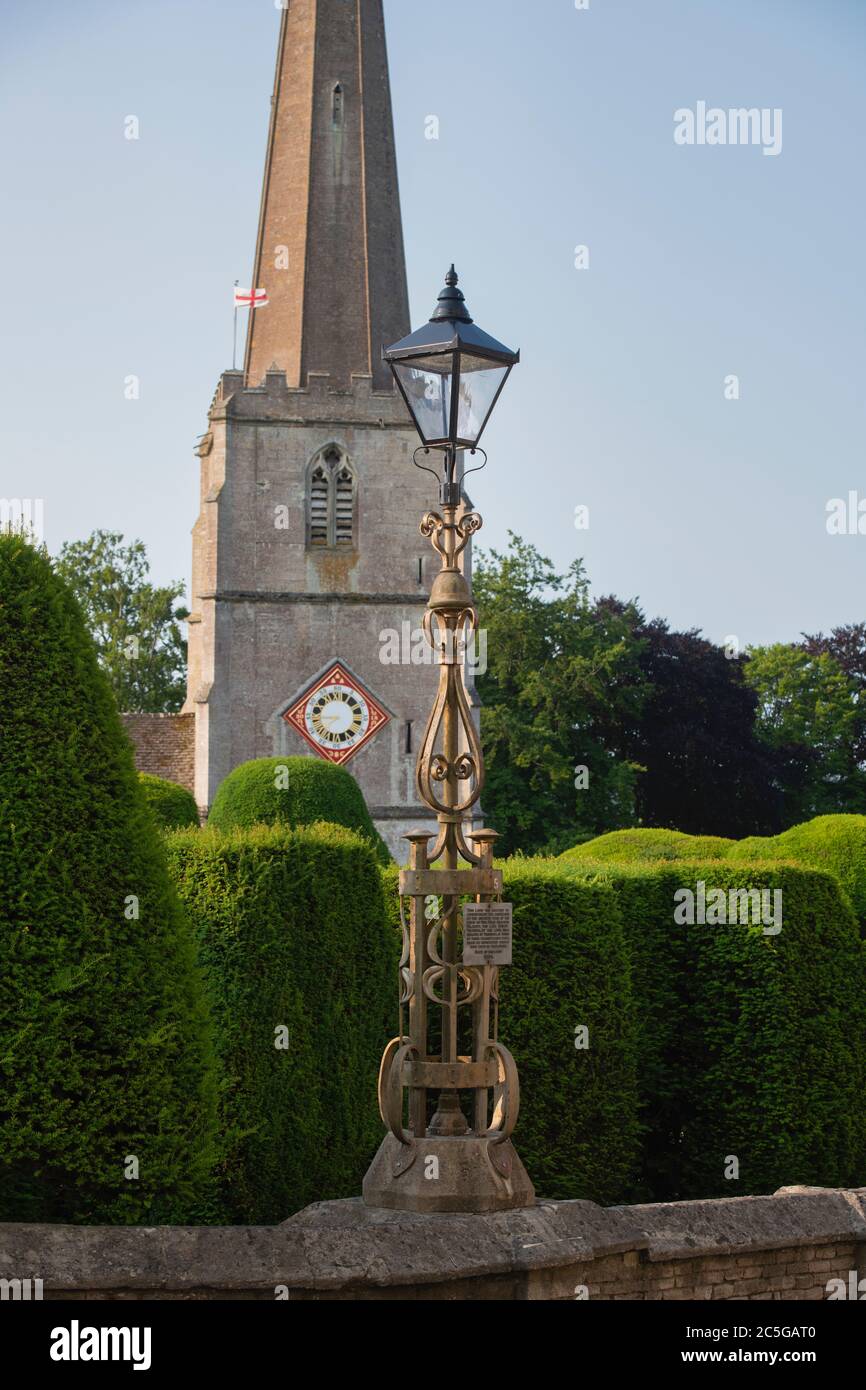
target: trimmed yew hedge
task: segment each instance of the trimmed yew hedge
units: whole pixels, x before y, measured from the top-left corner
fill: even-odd
[[[133,755],[78,605],[45,556],[16,535],[0,534],[0,1062],[0,1221],[77,1222],[151,1224],[186,1220],[206,1191],[212,1155],[215,1087],[209,1029],[190,931],[167,875],[161,840],[147,807],[133,764]]]
[[[614,892],[626,946],[636,1039],[637,1114],[641,1138],[634,1174],[634,1185],[620,1200],[667,1200],[678,1187],[680,1136],[688,1099],[684,1091],[691,1040],[687,1037],[688,999],[682,987],[682,954],[673,950],[673,896],[679,876],[665,872],[663,867],[635,864],[563,864],[560,859],[556,864],[568,873],[608,885]]]
[[[277,1223],[312,1201],[357,1195],[363,1175],[383,1135],[375,1094],[381,1052],[393,1032],[396,992],[393,936],[386,920],[380,874],[370,842],[338,826],[321,824],[309,827],[261,826],[229,833],[181,831],[167,837],[168,860],[181,896],[198,931],[200,959],[207,976],[223,1083],[219,1115],[223,1149],[217,1172],[217,1202],[201,1219],[254,1224]],[[288,1050],[277,1048],[278,1029],[287,1029]]]
[[[238,766],[219,786],[209,813],[208,826],[223,831],[249,828],[258,824],[304,825],[325,822],[340,825],[357,832],[370,842],[383,866],[391,862],[390,856],[374,825],[359,785],[345,769],[319,758],[297,756],[254,760]]]
[[[866,1166],[866,960],[851,908],[832,876],[785,864],[739,864],[715,861],[668,863],[653,867],[598,865],[595,872],[612,886],[621,906],[632,959],[633,986],[639,1032],[638,1069],[640,1115],[645,1131],[641,1169],[641,1196],[661,1200],[769,1192],[788,1184],[857,1185]],[[676,925],[674,915],[676,891],[702,882],[725,890],[751,888],[783,891],[783,926],[778,936],[751,925]],[[740,1160],[739,1181],[725,1180],[724,1169],[729,1154]],[[589,865],[569,872],[593,873]]]
[[[514,965],[501,970],[500,1038],[515,1055],[521,1083],[521,1109],[514,1141],[540,1196],[556,1199],[583,1198],[607,1204],[622,1201],[632,1188],[639,1144],[636,1068],[637,1035],[627,947],[621,910],[611,885],[571,878],[553,861],[513,860],[505,865],[504,898],[514,905]],[[588,1049],[576,1050],[576,1030],[584,1025],[589,1030]]]
[[[198,809],[193,795],[185,788],[175,783],[150,774],[140,773],[138,777],[145,799],[158,826],[162,829],[177,829],[199,826]]]
[[[737,842],[722,837],[708,836],[693,836],[679,831],[648,828],[640,828],[610,832],[576,845],[558,857],[565,862],[606,862],[625,863],[690,858],[706,858],[725,857]]]
[[[862,924],[866,927],[866,816],[854,814],[823,815],[772,837],[751,837],[738,841],[711,836],[693,836],[678,831],[642,828],[612,832],[578,844],[560,856],[563,863],[638,863],[665,860],[723,858],[741,862],[791,862],[832,873],[839,881]]]
[[[866,969],[857,924],[835,880],[828,875],[789,866],[733,866],[708,869],[706,882],[723,887],[755,887],[782,890],[785,920],[779,936],[768,936],[756,927],[704,927],[697,936],[693,1026],[703,1043],[684,1140],[684,1183],[689,1195],[720,1195],[733,1189],[720,1175],[725,1153],[740,1157],[740,1186],[743,1192],[769,1192],[782,1185],[805,1184],[847,1187],[862,1182],[866,1153]]]
[[[853,814],[823,815],[770,838],[754,837],[734,843],[728,851],[728,857],[739,861],[772,860],[788,860],[831,873],[838,879],[847,895],[861,924],[866,924],[866,816]]]

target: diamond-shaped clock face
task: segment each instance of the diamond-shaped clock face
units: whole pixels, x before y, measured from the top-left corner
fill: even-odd
[[[335,663],[325,675],[318,679],[282,717],[303,737],[319,756],[338,764],[346,764],[391,718],[342,663]]]

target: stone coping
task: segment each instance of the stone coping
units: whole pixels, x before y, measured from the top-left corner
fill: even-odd
[[[318,1291],[426,1285],[584,1264],[613,1255],[636,1251],[651,1262],[866,1240],[866,1188],[851,1190],[789,1188],[772,1195],[604,1209],[589,1201],[539,1202],[535,1208],[496,1214],[426,1216],[366,1208],[360,1199],[315,1204],[276,1227],[88,1227],[0,1224],[0,1278],[39,1277],[53,1296],[85,1290],[177,1292],[207,1289],[272,1291],[276,1285]]]
[[[648,1258],[654,1261],[697,1258],[714,1254],[734,1254],[854,1240],[866,1242],[866,1189],[846,1190],[794,1187],[781,1189],[774,1195],[656,1204],[627,1208],[639,1221],[648,1238]]]

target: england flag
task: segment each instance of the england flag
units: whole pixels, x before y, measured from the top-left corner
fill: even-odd
[[[263,289],[242,289],[236,286],[234,290],[234,302],[235,308],[243,308],[256,309],[268,306],[269,300],[267,291]]]

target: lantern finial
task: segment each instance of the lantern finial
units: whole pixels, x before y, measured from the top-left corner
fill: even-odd
[[[455,322],[473,323],[472,318],[465,303],[465,298],[458,286],[459,279],[453,262],[446,276],[445,287],[439,296],[437,307],[430,319],[433,323],[445,320]]]

